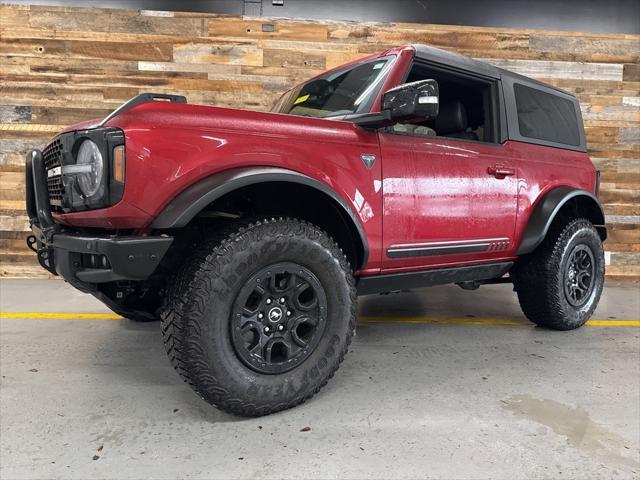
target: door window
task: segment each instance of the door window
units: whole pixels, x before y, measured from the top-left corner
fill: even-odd
[[[424,137],[440,137],[471,141],[476,141],[493,143],[497,142],[497,122],[495,116],[494,102],[496,89],[495,83],[490,81],[468,76],[438,68],[419,64],[414,64],[406,81],[407,83],[427,79],[433,79],[438,82],[439,92],[439,113],[436,118],[422,122],[406,124],[396,124],[389,129],[392,133]]]

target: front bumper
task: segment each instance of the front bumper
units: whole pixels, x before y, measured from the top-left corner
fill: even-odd
[[[171,245],[173,238],[165,235],[159,236],[118,236],[102,231],[88,233],[73,231],[55,222],[52,217],[48,195],[45,169],[42,152],[34,150],[27,155],[25,170],[26,196],[26,206],[32,233],[27,240],[28,246],[37,253],[40,264],[52,273],[61,276],[74,286],[83,290],[91,290],[95,284],[121,280],[143,280],[149,277],[157,267]]]

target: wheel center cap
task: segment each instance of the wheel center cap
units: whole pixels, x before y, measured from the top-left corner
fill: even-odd
[[[282,319],[283,315],[283,310],[279,307],[275,307],[271,308],[268,313],[268,318],[271,322],[276,323],[280,321]]]

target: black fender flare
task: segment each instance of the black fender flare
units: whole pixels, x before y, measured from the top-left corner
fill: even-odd
[[[243,187],[259,183],[274,182],[287,182],[305,185],[316,189],[328,196],[337,204],[350,220],[358,235],[363,247],[363,257],[360,263],[362,268],[367,262],[369,249],[366,235],[363,228],[354,211],[343,198],[328,186],[313,178],[298,172],[276,167],[244,167],[226,170],[206,177],[188,187],[171,200],[154,220],[150,226],[154,229],[170,229],[184,227],[209,204],[226,194]]]
[[[522,255],[533,252],[544,239],[553,221],[560,210],[566,203],[572,199],[580,197],[584,197],[594,212],[594,216],[590,220],[596,225],[602,241],[606,240],[605,216],[601,205],[598,199],[593,193],[583,190],[567,186],[559,186],[546,193],[534,208],[534,210],[529,219],[519,246],[515,255]]]

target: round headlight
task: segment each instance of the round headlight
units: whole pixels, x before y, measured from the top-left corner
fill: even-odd
[[[77,157],[77,165],[85,166],[77,176],[77,183],[82,193],[86,197],[90,197],[96,194],[101,186],[104,169],[104,164],[102,154],[98,146],[92,141],[87,139],[81,145]]]

